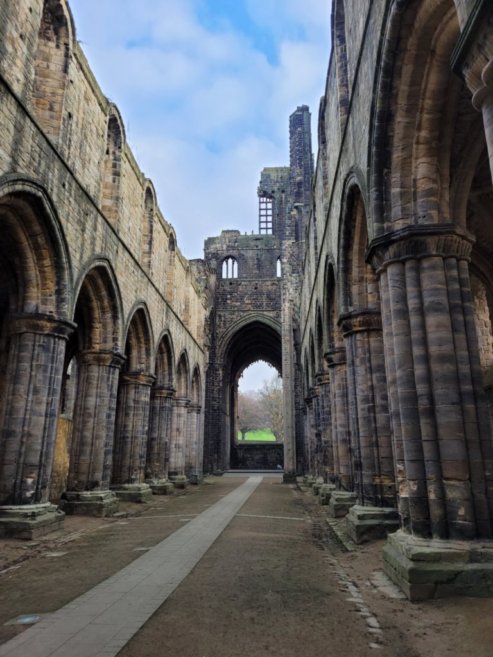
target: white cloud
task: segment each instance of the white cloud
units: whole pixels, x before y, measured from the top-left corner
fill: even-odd
[[[241,31],[224,20],[210,30],[201,24],[197,12],[198,0],[71,0],[80,39],[104,93],[118,104],[124,119],[130,144],[142,169],[155,183],[162,213],[176,228],[180,247],[187,257],[200,257],[204,239],[226,228],[236,228],[249,232],[257,227],[257,207],[256,190],[260,171],[265,166],[288,164],[288,117],[298,104],[309,104],[312,110],[314,135],[319,99],[323,92],[328,53],[329,2],[325,0],[245,0],[252,19],[263,30],[269,30],[270,44],[278,55],[269,57],[257,47],[251,33]]]

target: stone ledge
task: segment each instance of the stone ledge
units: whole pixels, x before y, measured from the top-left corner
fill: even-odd
[[[23,539],[31,540],[43,535],[57,530],[61,528],[66,514],[56,506],[50,503],[43,504],[0,506],[0,537],[13,537]]]
[[[355,505],[350,508],[346,518],[347,530],[351,539],[357,544],[376,539],[384,538],[390,533],[397,531],[400,527],[399,515],[397,509]]]
[[[384,571],[394,583],[400,587],[410,601],[415,601],[452,596],[493,597],[493,541],[452,541],[416,538],[400,530],[393,534],[389,535],[383,551]]]

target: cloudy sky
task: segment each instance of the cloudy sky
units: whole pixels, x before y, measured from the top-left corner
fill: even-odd
[[[189,258],[202,257],[203,240],[227,228],[236,228],[246,232],[257,231],[257,185],[262,167],[288,164],[288,116],[298,105],[308,104],[312,111],[314,137],[319,98],[323,92],[329,53],[330,0],[134,0],[70,0],[79,40],[104,93],[117,104],[123,116],[129,143],[141,168],[155,185],[161,210],[176,229],[180,249]]]

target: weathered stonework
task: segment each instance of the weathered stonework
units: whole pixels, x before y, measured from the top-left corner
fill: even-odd
[[[35,534],[41,525],[49,532],[49,518],[56,528],[64,514],[34,510],[40,505],[61,500],[68,513],[108,514],[118,507],[110,488],[124,489],[126,497],[147,496],[145,478],[167,478],[167,445],[173,441],[171,422],[154,400],[163,384],[173,391],[178,375],[178,362],[186,363],[180,374],[188,391],[195,385],[196,413],[201,415],[205,361],[203,335],[206,313],[205,300],[189,264],[177,249],[175,233],[158,209],[153,185],[140,171],[126,142],[121,115],[100,90],[77,42],[71,12],[65,0],[3,2],[0,7],[0,222],[1,311],[0,334],[1,389],[0,504],[9,507],[0,520],[3,533]],[[193,430],[184,429],[179,440],[196,442],[203,425],[193,417]],[[35,529],[23,529],[27,517]],[[17,521],[12,505],[19,508]]]

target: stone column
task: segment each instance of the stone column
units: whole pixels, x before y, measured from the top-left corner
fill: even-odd
[[[487,408],[482,383],[468,268],[471,240],[452,225],[405,228],[390,239],[394,243],[386,246],[375,244],[373,252],[379,266],[382,294],[382,315],[388,326],[388,361],[397,389],[391,400],[393,420],[398,415],[396,453],[399,468],[403,470],[399,485],[399,498],[405,527],[415,535],[442,538],[491,537],[491,512],[493,508],[493,456]]]
[[[24,315],[13,318],[9,327],[9,350],[5,384],[2,403],[2,434],[0,444],[0,529],[0,535],[16,535],[23,538],[31,538],[55,529],[63,520],[64,514],[48,502],[48,496],[61,391],[66,343],[75,326],[71,323],[54,319],[43,315]]]
[[[121,375],[120,380],[116,428],[112,487],[118,497],[127,501],[138,502],[144,502],[151,498],[152,492],[148,484],[144,483],[148,434],[151,387],[154,381],[154,377],[146,374],[129,372]]]
[[[185,474],[185,467],[187,435],[188,408],[190,404],[190,399],[186,398],[173,398],[173,418],[170,449],[169,472],[170,479],[177,488],[185,488],[188,484],[188,480]]]
[[[345,491],[353,491],[353,478],[350,448],[350,439],[348,409],[346,363],[346,349],[341,347],[329,351],[325,356],[329,370],[331,394],[331,428],[333,449],[334,471],[335,483],[338,489]]]
[[[305,461],[307,468],[308,475],[315,476],[314,465],[314,438],[313,415],[313,399],[311,394],[305,397],[305,448]]]
[[[360,505],[393,507],[396,503],[395,494],[394,472],[383,346],[382,327],[380,312],[367,309],[346,314],[341,317],[341,327],[346,343],[348,383],[348,398],[350,430],[352,444],[354,487]]]
[[[81,353],[78,359],[78,376],[77,395],[74,414],[68,485],[63,497],[62,508],[66,513],[102,516],[110,515],[118,510],[118,501],[114,493],[109,490],[111,476],[119,371],[124,361],[124,355],[111,351],[86,351]]]
[[[187,454],[186,459],[186,474],[190,482],[194,484],[199,484],[202,478],[201,455],[202,448],[201,431],[201,405],[191,403],[188,407],[188,418],[187,422],[188,426]]]
[[[317,385],[319,392],[320,433],[321,437],[321,474],[324,478],[324,482],[332,482],[334,477],[334,464],[331,425],[330,379],[329,371],[318,373],[316,377]]]
[[[490,59],[481,72],[481,76],[476,80],[468,80],[471,84],[473,92],[473,105],[477,110],[482,112],[491,173],[493,181],[493,59]]]
[[[173,490],[174,486],[168,479],[168,471],[173,405],[173,398],[175,391],[172,387],[156,386],[151,389],[151,404],[146,474],[147,480],[154,494],[167,495]]]

